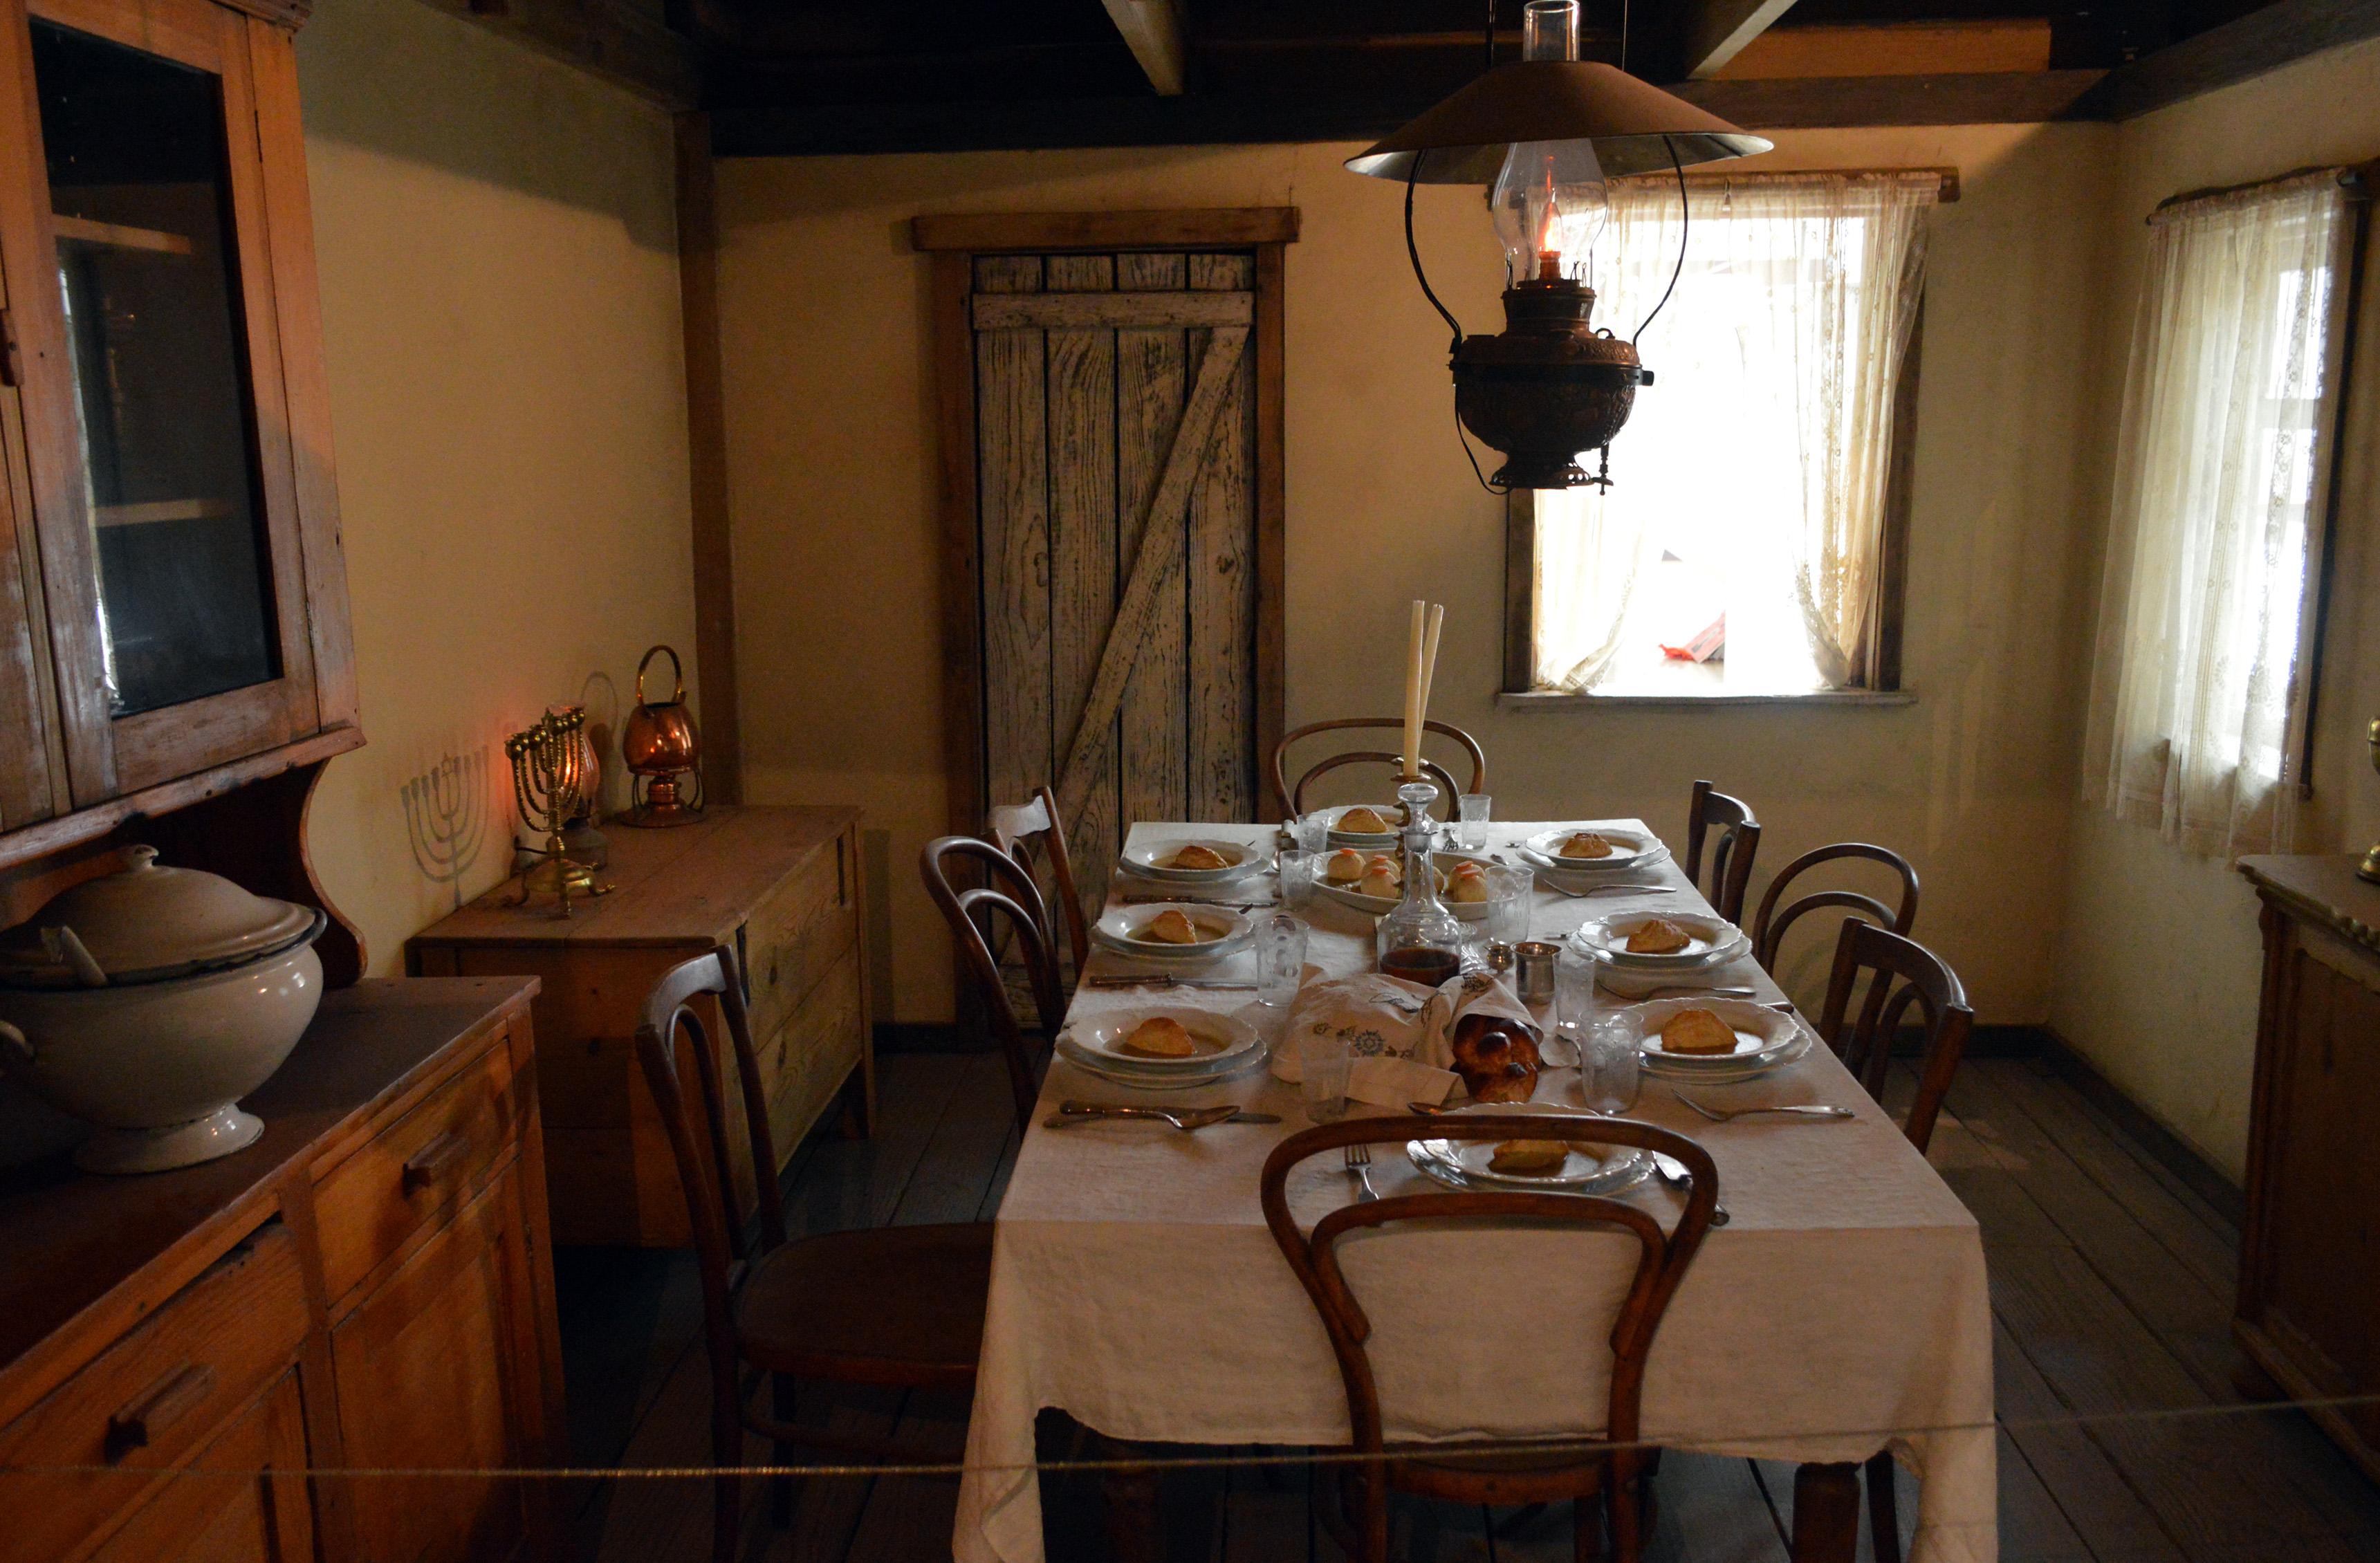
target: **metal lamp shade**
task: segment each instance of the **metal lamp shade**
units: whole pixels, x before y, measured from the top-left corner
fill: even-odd
[[[1675,164],[1689,165],[1769,151],[1773,144],[1614,67],[1598,62],[1538,60],[1509,63],[1491,69],[1344,164],[1360,175],[1425,183],[1488,185],[1496,179],[1511,145],[1517,142],[1589,139],[1608,176],[1669,171]],[[1415,174],[1415,153],[1427,152]]]

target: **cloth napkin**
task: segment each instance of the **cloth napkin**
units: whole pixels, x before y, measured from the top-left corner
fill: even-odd
[[[1470,1012],[1490,1013],[1514,1021],[1542,1041],[1543,1031],[1507,981],[1489,973],[1475,971],[1460,974],[1437,988],[1371,972],[1306,985],[1294,1002],[1281,1045],[1273,1050],[1271,1068],[1275,1077],[1293,1084],[1302,1080],[1300,1040],[1310,1035],[1336,1034],[1344,1037],[1359,1072],[1369,1060],[1387,1059],[1416,1063],[1433,1071],[1447,1071],[1452,1062],[1451,1037],[1455,1022]],[[1433,1099],[1426,1090],[1405,1089],[1390,1106],[1415,1099]],[[1376,1099],[1355,1089],[1351,1078],[1350,1095],[1367,1101]]]

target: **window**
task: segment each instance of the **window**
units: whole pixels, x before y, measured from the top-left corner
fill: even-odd
[[[1888,515],[1897,442],[1906,442],[1912,345],[1922,296],[1925,213],[1944,188],[1939,171],[1741,176],[1689,181],[1686,260],[1667,307],[1642,337],[1642,356],[1657,375],[1611,452],[1612,488],[1536,492],[1520,499],[1515,536],[1512,642],[1528,659],[1507,671],[1513,688],[1621,696],[1789,695],[1897,685],[1897,538]],[[1668,288],[1682,236],[1676,182],[1653,178],[1613,182],[1611,224],[1593,267],[1599,324],[1633,333]]]
[[[2328,170],[2169,204],[2155,214],[2125,391],[2099,631],[2084,784],[2119,815],[2148,824],[2194,852],[2227,854],[2291,850],[2314,622],[2308,564],[2317,551],[2336,388],[2340,376],[2354,217],[2338,171]]]

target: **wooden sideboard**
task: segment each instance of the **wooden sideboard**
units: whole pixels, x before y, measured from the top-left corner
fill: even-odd
[[[683,1246],[692,1240],[669,1142],[635,1056],[634,1036],[647,995],[668,968],[722,944],[739,954],[776,1150],[782,1162],[841,1093],[849,1128],[864,1133],[873,1116],[873,1057],[856,808],[719,806],[696,823],[660,830],[608,825],[610,893],[575,903],[573,917],[558,918],[550,897],[516,907],[517,880],[484,895],[408,942],[407,968],[419,975],[525,974],[542,978],[536,1022],[554,1238],[559,1243]],[[714,1017],[706,1022],[714,1046],[724,1048],[724,1032]],[[722,1066],[732,1091],[741,1092],[732,1066]]]
[[[554,1553],[544,1484],[480,1478],[309,1478],[309,1468],[493,1468],[562,1463],[566,1448],[529,1014],[534,982],[513,979],[366,982],[331,994],[289,1060],[247,1104],[267,1125],[258,1143],[227,1157],[167,1173],[112,1179],[76,1172],[60,1157],[0,1173],[0,1558],[35,1563],[474,1563]]]
[[[2380,1142],[2372,1132],[2373,1103],[2380,1100],[2380,887],[2359,879],[2349,856],[2250,856],[2239,865],[2262,897],[2265,952],[2247,1169],[2247,1211],[2235,1332],[2247,1352],[2293,1396],[2304,1399],[2380,1394]],[[2380,1480],[2380,1407],[2313,1407],[2307,1411],[2376,1480]]]

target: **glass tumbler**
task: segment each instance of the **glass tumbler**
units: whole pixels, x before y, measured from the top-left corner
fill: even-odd
[[[1272,1008],[1285,1007],[1294,1000],[1301,987],[1308,939],[1308,926],[1297,916],[1281,911],[1263,919],[1258,927],[1257,941],[1258,1003]]]
[[[1321,1123],[1336,1121],[1345,1116],[1352,1058],[1347,1039],[1341,1033],[1324,1028],[1311,1028],[1297,1040],[1301,1071],[1301,1094],[1305,1112],[1311,1122]]]
[[[1288,828],[1300,851],[1311,854],[1318,854],[1323,852],[1328,843],[1329,819],[1319,813],[1310,813],[1290,820]]]
[[[1487,828],[1491,819],[1491,794],[1466,793],[1459,794],[1457,842],[1463,850],[1475,852],[1485,850],[1488,835]]]
[[[1584,1103],[1592,1111],[1609,1114],[1624,1113],[1635,1106],[1641,1094],[1641,1056],[1634,1018],[1623,1013],[1609,1012],[1595,1016],[1581,1033],[1574,1033],[1581,1040],[1581,1087]]]

